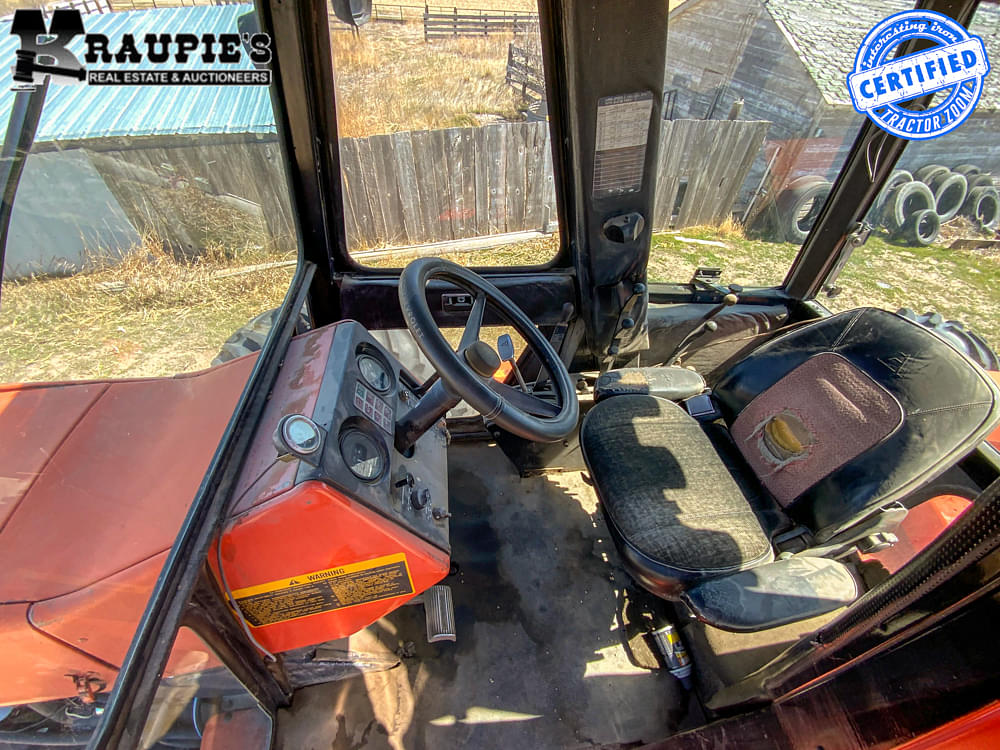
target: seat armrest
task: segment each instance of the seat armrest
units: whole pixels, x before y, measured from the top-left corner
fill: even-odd
[[[680,597],[698,619],[720,629],[738,632],[751,632],[773,628],[824,614],[851,603],[861,594],[860,585],[849,567],[837,561],[825,558],[793,557],[760,566],[728,576],[709,580],[685,591]]]
[[[704,379],[699,373],[680,367],[641,367],[639,368],[626,368],[605,372],[598,379],[595,385],[594,397],[596,402],[611,396],[636,394],[654,396],[673,401],[680,401],[702,392],[706,386]]]

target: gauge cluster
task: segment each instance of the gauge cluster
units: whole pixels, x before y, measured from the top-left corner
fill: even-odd
[[[288,450],[288,456],[300,459],[295,484],[318,478],[448,552],[447,433],[443,422],[430,429],[404,456],[394,446],[395,424],[419,402],[418,384],[391,354],[383,349],[360,324],[347,320],[336,326],[313,415],[306,415],[323,433],[321,456],[308,456],[298,449]],[[286,416],[282,438],[310,447],[314,444],[304,426]]]

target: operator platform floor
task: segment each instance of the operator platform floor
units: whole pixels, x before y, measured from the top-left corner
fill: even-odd
[[[701,711],[666,669],[641,669],[631,662],[624,633],[625,605],[632,597],[592,489],[576,471],[522,480],[497,446],[479,443],[451,445],[449,475],[453,572],[444,582],[451,586],[455,603],[457,642],[427,644],[422,606],[404,606],[368,629],[387,650],[403,654],[401,666],[297,691],[292,706],[279,714],[277,747],[287,750],[358,750],[372,748],[442,749],[457,748],[581,748],[633,746],[675,733],[687,714]]]

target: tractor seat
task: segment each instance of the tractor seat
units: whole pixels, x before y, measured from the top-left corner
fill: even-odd
[[[773,339],[736,364],[715,386],[713,393],[723,421],[704,426],[671,401],[647,395],[616,396],[594,405],[581,427],[581,446],[613,538],[629,573],[643,586],[662,598],[685,601],[700,619],[727,630],[760,630],[828,612],[853,600],[861,592],[851,567],[823,556],[818,547],[859,541],[870,532],[870,518],[960,460],[1000,421],[1000,391],[981,369],[929,330],[893,314],[873,308],[863,308],[819,320]],[[790,559],[776,560],[771,537],[781,526],[801,528],[811,547]]]

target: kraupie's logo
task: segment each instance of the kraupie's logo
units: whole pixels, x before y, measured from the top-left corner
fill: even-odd
[[[86,33],[80,10],[63,9],[53,11],[50,24],[40,10],[16,10],[11,25],[11,34],[19,36],[21,41],[13,68],[14,89],[33,89],[49,78],[56,83],[102,85],[269,85],[272,71],[264,67],[271,59],[271,39],[266,33],[148,33],[138,36],[127,32],[114,40],[103,34]],[[88,69],[68,46],[81,34],[83,38],[83,60],[88,65],[100,64],[106,67]],[[229,66],[207,69],[177,68],[199,60],[202,64]],[[246,54],[255,69],[237,67],[244,59]],[[144,62],[163,67],[132,68]]]
[[[910,140],[924,140],[944,135],[957,127],[972,113],[982,93],[983,79],[991,69],[982,39],[969,33],[963,26],[947,16],[933,11],[915,10],[894,14],[871,29],[860,46],[853,70],[847,77],[847,85],[855,110],[866,115],[877,125],[891,134]],[[901,43],[914,38],[930,40],[934,46],[900,58],[890,59],[890,55]],[[948,93],[926,110],[907,109],[902,103],[945,89]]]

